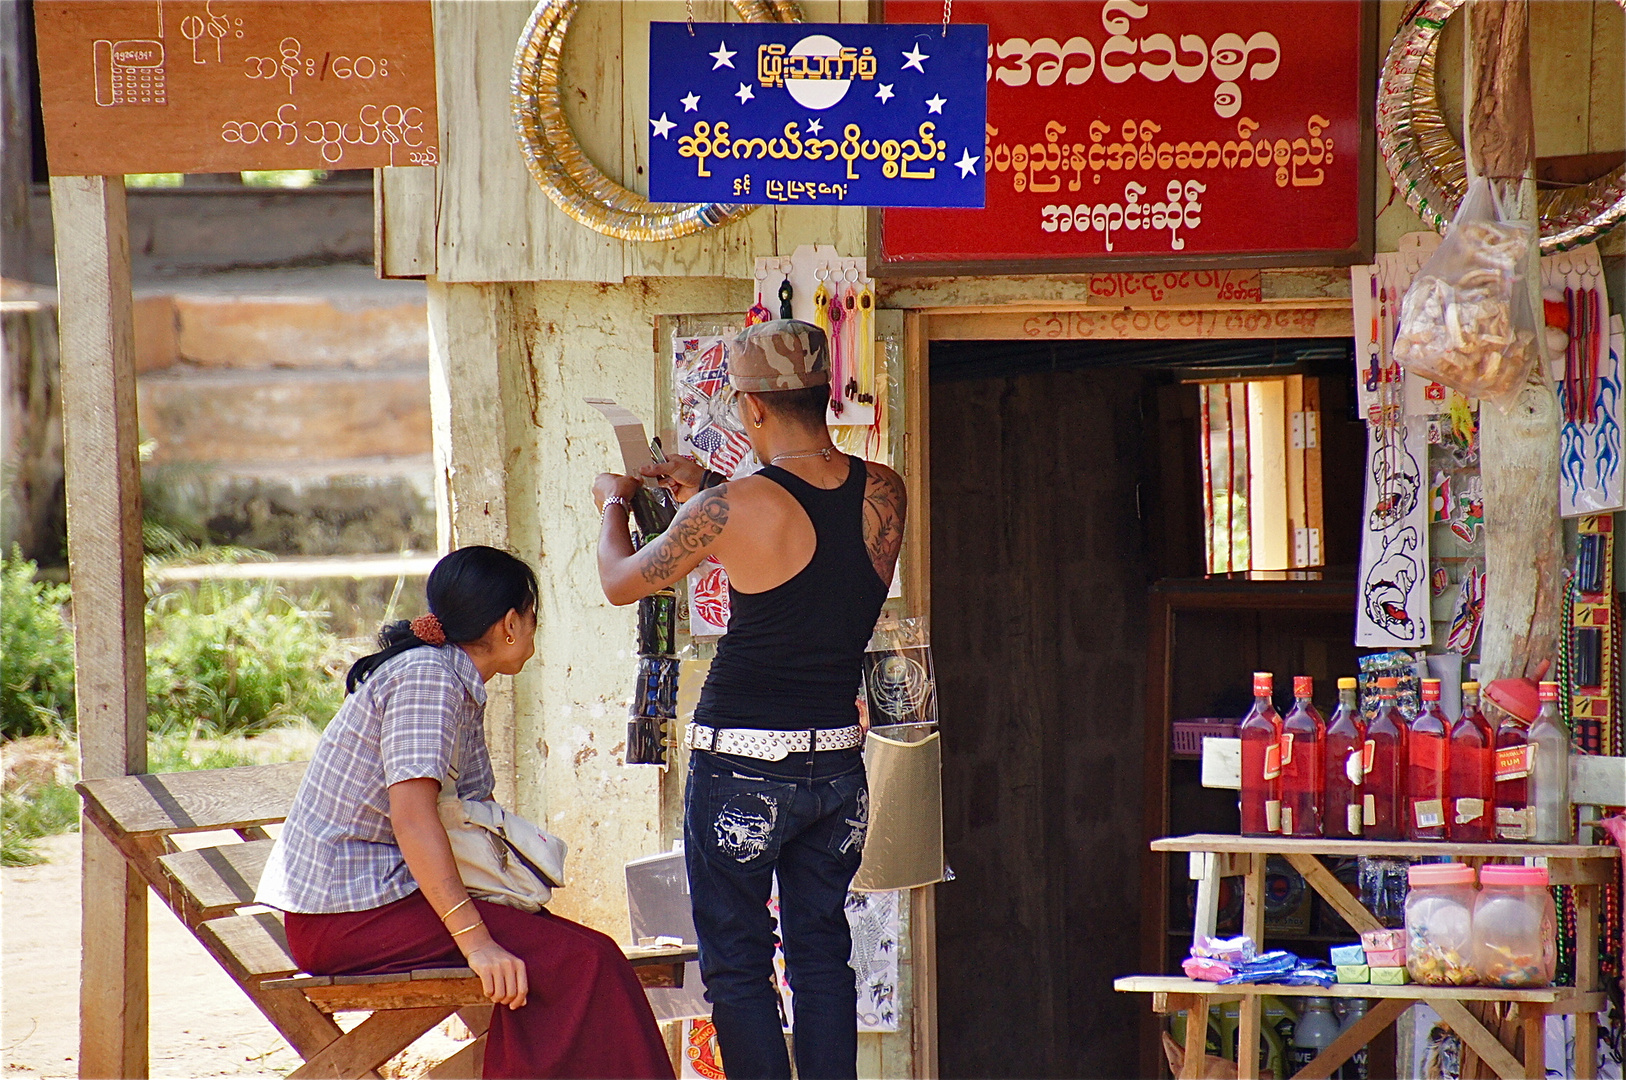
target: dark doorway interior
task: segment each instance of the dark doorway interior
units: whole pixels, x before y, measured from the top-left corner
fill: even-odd
[[[1198,463],[1195,426],[1184,422],[1180,380],[1209,372],[1313,371],[1324,379],[1323,417],[1341,421],[1344,375],[1352,369],[1341,341],[1033,345],[1007,342],[941,342],[932,347],[931,428],[933,641],[944,727],[945,832],[948,860],[958,878],[938,891],[940,1049],[944,1077],[1131,1077],[1140,1075],[1139,1025],[1146,1003],[1112,993],[1112,978],[1141,968],[1141,921],[1161,917],[1138,896],[1143,833],[1144,706],[1148,589],[1159,578],[1201,575],[1201,507],[1189,483]],[[1347,439],[1324,454],[1327,488],[1359,481],[1360,445]],[[1351,549],[1332,533],[1345,531],[1328,502],[1328,552],[1342,556]],[[1348,510],[1350,537],[1359,507]]]

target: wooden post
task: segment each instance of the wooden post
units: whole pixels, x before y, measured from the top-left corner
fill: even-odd
[[[1556,659],[1560,617],[1560,578],[1563,562],[1558,497],[1560,419],[1555,394],[1539,371],[1506,414],[1491,404],[1481,408],[1481,449],[1486,525],[1487,598],[1482,649],[1482,681],[1532,674],[1539,661]],[[1506,206],[1515,207],[1522,222],[1538,230],[1533,174],[1534,140],[1530,82],[1528,0],[1472,0],[1466,5],[1472,86],[1468,114],[1468,140],[1474,174],[1491,178]],[[1541,312],[1538,261],[1533,238],[1528,285],[1534,312]]]
[[[69,560],[74,599],[76,701],[82,777],[89,779],[146,771],[147,741],[142,520],[131,291],[125,191],[120,177],[55,177],[51,181],[58,283]],[[145,883],[97,828],[82,827],[83,857],[79,1076],[141,1078],[147,1077],[147,939]]]

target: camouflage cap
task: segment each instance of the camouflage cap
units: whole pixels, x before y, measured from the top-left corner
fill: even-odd
[[[797,320],[779,319],[748,327],[733,339],[727,351],[729,382],[735,390],[750,393],[790,390],[825,385],[830,381],[828,346],[825,332],[815,325]]]

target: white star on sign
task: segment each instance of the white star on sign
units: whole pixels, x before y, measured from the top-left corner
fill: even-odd
[[[719,49],[707,55],[714,57],[715,62],[712,70],[716,70],[727,65],[731,70],[734,66],[731,59],[733,55],[737,55],[737,51],[726,50],[726,42],[720,41]]]
[[[742,82],[734,96],[738,97],[742,105],[754,98],[754,94],[750,86],[746,83]]]
[[[816,118],[809,120],[807,127],[810,134],[818,135],[822,130],[822,122]]]
[[[684,106],[685,112],[697,110],[700,97],[692,92],[680,100]]]
[[[653,128],[652,137],[660,137],[664,139],[669,137],[668,132],[677,125],[667,119],[667,114],[663,112],[658,119],[652,119],[650,122]]]
[[[880,84],[876,96],[883,104],[888,102],[894,95],[892,88],[892,84]]]
[[[903,67],[904,71],[911,67],[924,74],[924,69],[921,62],[929,58],[929,55],[921,52],[917,42],[910,51],[902,53],[905,60]]]
[[[939,95],[934,95],[934,97],[926,100],[925,104],[927,105],[929,113],[935,113],[941,115],[943,106],[947,101]]]
[[[975,174],[980,157],[970,156],[968,148],[962,152],[962,158],[953,164],[961,170],[963,179]]]

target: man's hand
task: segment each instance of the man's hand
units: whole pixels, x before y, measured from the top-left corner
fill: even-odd
[[[492,941],[471,951],[466,958],[469,967],[481,978],[482,992],[495,1003],[508,1006],[512,1011],[525,1005],[528,993],[527,971],[523,961]]]
[[[699,492],[705,476],[705,470],[691,457],[677,457],[661,463],[653,463],[640,467],[641,476],[657,478],[661,486],[671,492],[678,502],[685,502]]]
[[[602,512],[605,501],[613,495],[629,500],[640,490],[642,484],[639,479],[618,474],[602,473],[597,476],[593,484],[592,492],[596,507]]]

